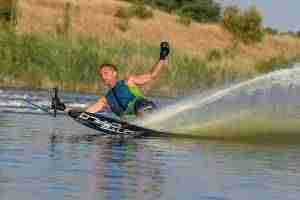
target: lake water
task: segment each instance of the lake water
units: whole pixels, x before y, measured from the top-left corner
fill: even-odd
[[[47,104],[47,93],[42,91],[30,91],[0,90],[0,200],[20,199],[25,200],[82,199],[86,200],[99,199],[164,199],[227,200],[231,199],[242,200],[259,199],[298,200],[300,195],[300,141],[296,138],[291,142],[275,142],[265,141],[251,142],[219,140],[206,140],[199,138],[181,138],[175,137],[163,138],[155,137],[120,140],[101,137],[84,137],[92,131],[80,125],[63,115],[54,118],[35,109],[21,101],[25,97],[40,104]],[[70,105],[83,106],[97,98],[94,96],[71,94],[64,94],[64,98]]]

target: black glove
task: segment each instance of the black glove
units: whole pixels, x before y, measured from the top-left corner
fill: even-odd
[[[168,42],[161,42],[160,47],[160,60],[165,60],[168,55],[170,51],[169,44]]]

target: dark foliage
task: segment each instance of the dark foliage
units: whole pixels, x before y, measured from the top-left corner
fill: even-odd
[[[223,20],[223,24],[225,28],[235,35],[237,39],[247,43],[256,42],[258,42],[262,40],[264,34],[262,24],[262,17],[261,15],[255,7],[251,7],[246,10],[243,13],[238,7],[234,6],[232,7],[227,7],[224,12]]]
[[[220,17],[221,9],[218,3],[217,3],[213,0],[125,0],[129,2],[140,4],[140,3],[148,5],[162,10],[171,13],[179,13],[181,17],[182,16],[188,17],[196,21],[201,22],[214,22],[219,21]]]

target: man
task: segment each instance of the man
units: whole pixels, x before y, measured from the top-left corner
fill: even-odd
[[[163,67],[167,63],[166,59],[169,53],[169,46],[167,42],[162,42],[161,44],[160,57],[159,61],[152,68],[149,72],[141,75],[130,75],[127,79],[123,80],[118,80],[118,70],[116,66],[112,64],[103,64],[98,68],[98,73],[101,78],[103,82],[109,89],[105,96],[101,98],[94,104],[86,109],[86,112],[95,113],[100,111],[108,107],[112,112],[121,117],[121,116],[129,114],[134,114],[138,116],[142,116],[146,112],[150,111],[156,108],[155,104],[153,102],[146,99],[138,87],[146,84],[157,77],[160,73]]]
[[[160,73],[163,67],[163,66],[167,64],[167,57],[169,53],[169,44],[166,42],[162,42],[160,46],[160,57],[159,61],[155,64],[149,72],[141,75],[133,75],[129,76],[126,80],[118,80],[118,70],[116,66],[112,64],[103,64],[98,68],[98,73],[101,78],[103,82],[109,89],[109,90],[104,97],[100,98],[97,102],[86,109],[86,112],[95,113],[103,110],[109,108],[112,112],[121,117],[125,115],[132,114],[139,116],[143,116],[146,112],[151,111],[156,108],[155,104],[151,101],[145,98],[141,91],[138,87],[146,84],[157,77]],[[63,103],[59,99],[58,97],[54,97],[52,103],[53,101],[52,109],[55,105],[58,110],[68,111]]]

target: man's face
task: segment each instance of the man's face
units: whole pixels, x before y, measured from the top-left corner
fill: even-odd
[[[103,67],[99,72],[99,74],[101,77],[105,85],[109,87],[114,87],[114,86],[117,81],[117,70],[116,72],[113,68],[109,67]]]

